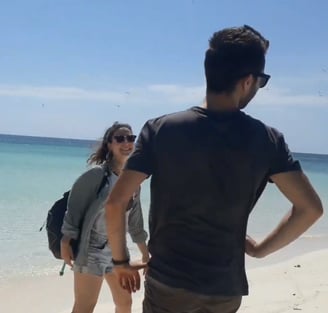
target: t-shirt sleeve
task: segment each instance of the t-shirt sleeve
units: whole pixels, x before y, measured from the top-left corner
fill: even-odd
[[[154,152],[153,143],[153,134],[154,134],[151,121],[148,121],[143,127],[139,135],[136,143],[135,150],[129,158],[126,164],[125,169],[138,171],[147,174],[148,176],[152,175],[153,171],[153,165],[154,159],[153,150]]]
[[[302,171],[299,161],[295,160],[292,155],[286,143],[283,135],[277,131],[275,131],[274,137],[274,151],[269,173],[269,176],[275,175],[275,174],[293,171]]]

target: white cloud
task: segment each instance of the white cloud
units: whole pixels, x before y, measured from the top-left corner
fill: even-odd
[[[114,101],[121,101],[124,97],[123,93],[103,91],[87,90],[79,88],[71,87],[54,87],[44,86],[40,87],[30,86],[10,86],[2,85],[0,88],[0,96],[15,97],[26,97],[46,99],[79,100],[84,100],[107,101],[109,100]]]
[[[156,105],[163,105],[167,106],[182,105],[187,106],[200,104],[204,98],[205,92],[205,86],[189,86],[162,84],[155,84],[143,87],[133,88],[128,88],[125,92],[118,91],[92,90],[74,87],[42,86],[12,86],[0,85],[0,97],[18,97],[37,98],[46,100],[69,101],[87,101],[104,102],[116,104],[129,104],[141,106]],[[259,91],[251,105],[272,105],[277,106],[284,105],[293,106],[291,105],[304,106],[317,106],[328,105],[328,94],[318,91],[317,94],[307,93],[289,89],[279,88],[271,85],[270,87]]]
[[[328,95],[318,91],[317,94],[297,92],[289,89],[270,87],[259,91],[251,104],[256,105],[267,105],[271,106],[272,105],[277,106],[281,105],[288,106],[295,106],[293,105],[302,106],[321,106],[323,105],[328,106]]]
[[[97,138],[111,121],[118,120],[129,122],[137,132],[147,119],[164,114],[184,109],[193,105],[199,105],[203,100],[205,93],[205,85],[186,86],[170,84],[153,84],[142,87],[122,89],[124,91],[110,90],[95,90],[71,87],[31,86],[8,86],[0,85],[0,108],[6,106],[6,110],[1,110],[0,121],[1,128],[0,132],[5,133],[37,135],[56,137],[83,138]],[[324,153],[328,153],[322,141],[322,134],[327,133],[324,115],[328,108],[328,99],[327,95],[312,94],[308,91],[298,92],[294,89],[279,88],[270,84],[268,88],[259,91],[249,108],[252,115],[282,130],[289,139],[290,147],[295,151],[316,151]],[[304,125],[311,123],[311,131],[307,130],[304,135]],[[294,113],[294,107],[303,108],[297,111],[297,117]],[[41,100],[41,103],[52,104],[44,107],[36,100]],[[296,119],[299,123],[290,123]],[[319,142],[313,138],[320,138]],[[311,138],[307,141],[303,138]]]
[[[151,104],[164,104],[171,105],[185,103],[198,103],[201,101],[204,94],[204,86],[189,87],[174,85],[151,85],[140,88],[131,88],[126,91],[114,91],[92,90],[73,87],[43,86],[14,86],[0,85],[0,97],[18,97],[37,98],[45,100],[59,100],[82,101],[88,101],[111,102],[117,104],[127,103],[132,104]]]

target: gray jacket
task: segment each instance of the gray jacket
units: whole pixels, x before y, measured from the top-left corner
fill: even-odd
[[[91,229],[92,229],[98,212],[103,208],[111,187],[107,179],[107,183],[97,195],[101,182],[107,170],[110,176],[111,172],[107,169],[106,164],[89,169],[78,178],[73,185],[68,200],[68,204],[62,228],[62,233],[69,238],[76,239],[80,238],[78,254],[74,263],[81,266],[87,265],[87,256],[90,238]],[[147,238],[147,234],[144,229],[140,198],[140,188],[133,201],[128,217],[127,229],[133,242],[138,243],[145,242]]]

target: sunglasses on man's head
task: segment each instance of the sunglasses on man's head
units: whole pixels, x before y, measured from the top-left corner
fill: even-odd
[[[259,88],[261,88],[265,87],[269,80],[271,76],[267,74],[263,73],[256,73],[252,75],[254,75],[254,76],[259,78]]]
[[[136,137],[136,135],[115,135],[117,136],[113,136],[113,137],[117,143],[121,143],[125,142],[132,143],[135,141]]]

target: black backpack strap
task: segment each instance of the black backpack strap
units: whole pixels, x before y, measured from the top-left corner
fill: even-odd
[[[109,169],[107,167],[104,171],[104,175],[100,184],[97,191],[97,196],[99,195],[101,191],[104,187],[108,181],[109,176],[110,178],[111,173]]]

